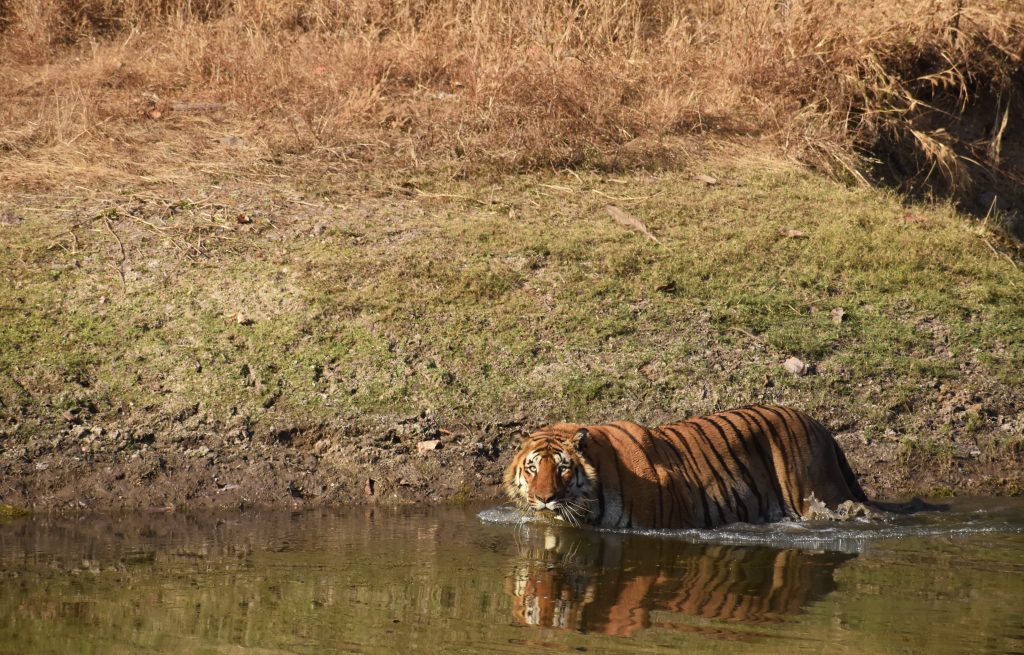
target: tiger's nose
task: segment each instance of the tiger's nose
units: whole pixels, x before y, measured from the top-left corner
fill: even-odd
[[[554,492],[546,495],[538,494],[536,496],[539,501],[545,504],[554,500],[555,496]]]

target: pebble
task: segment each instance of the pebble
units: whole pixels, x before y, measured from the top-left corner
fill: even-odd
[[[429,440],[422,441],[417,443],[417,452],[421,453],[425,453],[430,451],[437,450],[441,448],[441,441],[437,439]]]

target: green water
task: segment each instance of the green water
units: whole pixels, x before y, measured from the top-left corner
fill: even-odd
[[[949,511],[872,524],[796,525],[652,535],[603,533],[516,522],[510,512],[451,509],[417,510],[360,509],[341,513],[252,513],[212,516],[150,514],[118,518],[22,519],[0,523],[0,653],[207,653],[230,654],[450,652],[469,653],[582,652],[605,653],[707,652],[722,653],[1024,653],[1024,499],[956,501]]]

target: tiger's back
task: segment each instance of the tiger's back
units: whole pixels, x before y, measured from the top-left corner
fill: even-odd
[[[649,429],[628,421],[587,428],[593,445],[585,453],[593,453],[601,479],[602,513],[600,524],[607,527],[711,527],[739,521],[757,523],[805,516],[811,494],[831,507],[848,500],[866,500],[828,430],[797,410],[771,406],[750,406]]]
[[[587,508],[582,522],[613,528],[676,528],[713,527],[734,522],[762,523],[807,516],[813,499],[833,508],[845,501],[866,502],[866,498],[829,430],[799,411],[779,406],[752,405],[649,429],[630,421],[583,427],[560,424],[534,435],[549,451],[562,442],[572,445],[558,455],[568,483],[562,494],[568,507]],[[514,461],[506,481],[511,496],[529,484],[516,479]],[[578,468],[569,479],[564,460],[574,457]]]

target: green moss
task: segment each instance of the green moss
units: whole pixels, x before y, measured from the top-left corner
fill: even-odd
[[[0,503],[0,520],[19,518],[30,516],[32,512],[28,509],[4,503]]]

